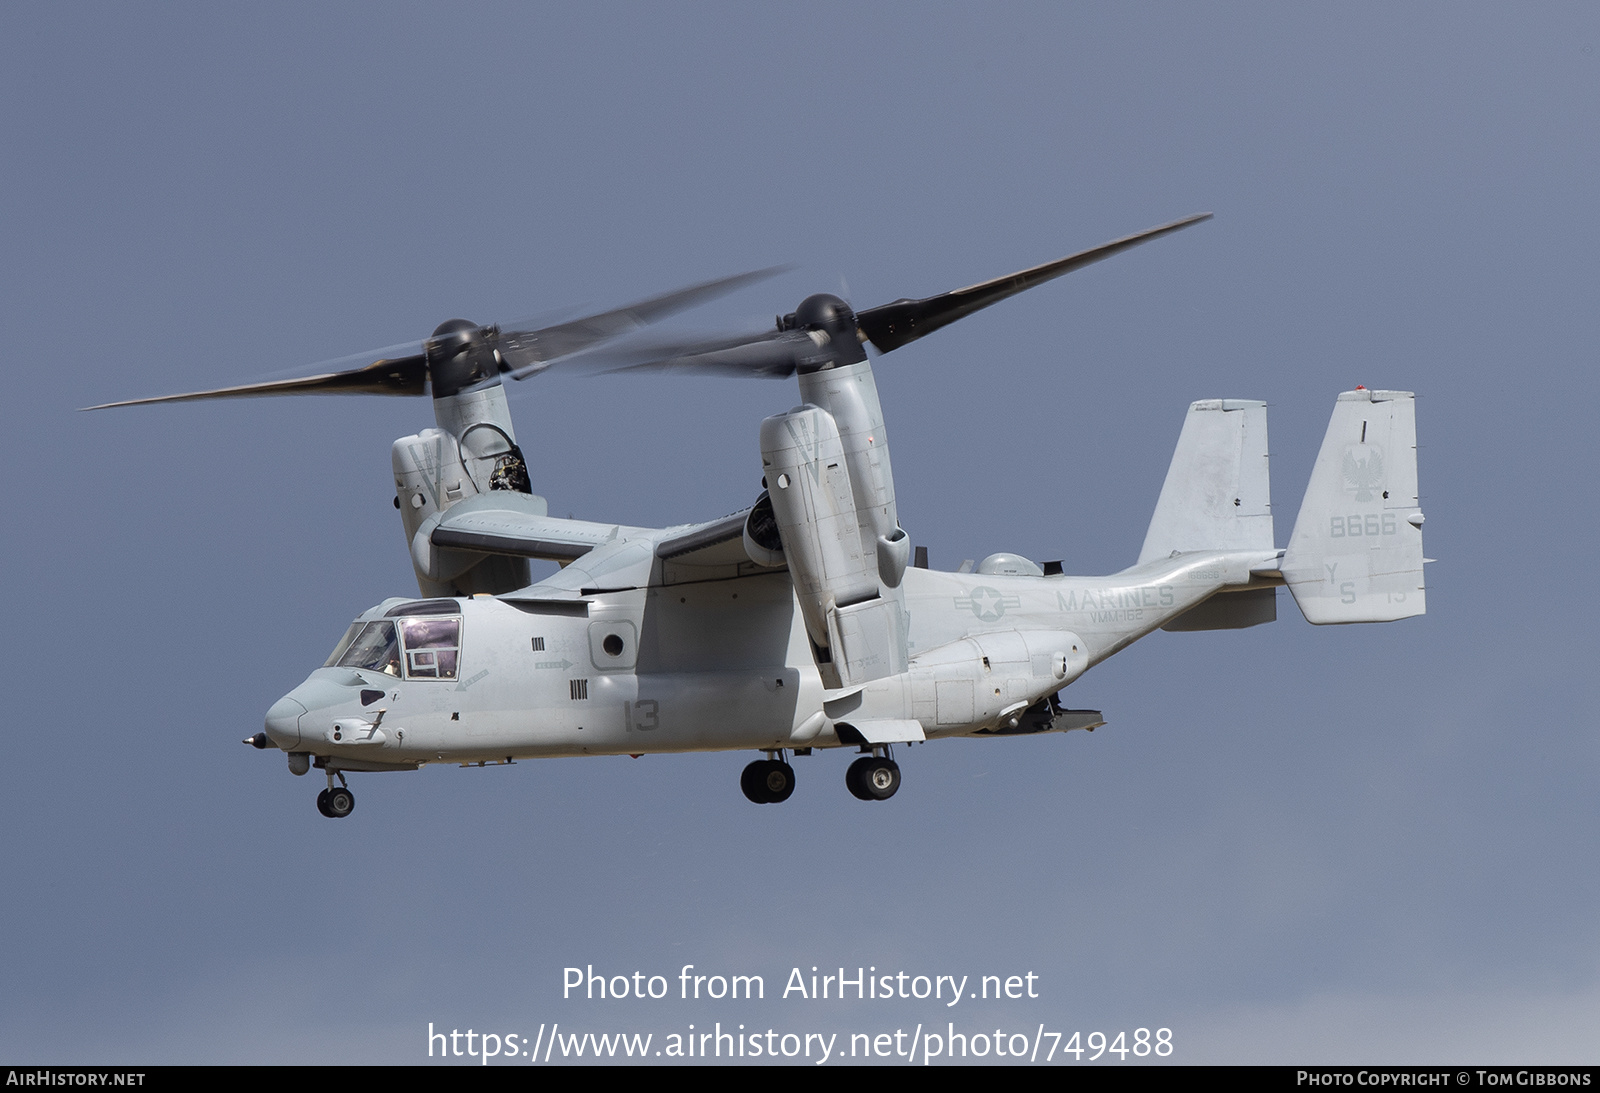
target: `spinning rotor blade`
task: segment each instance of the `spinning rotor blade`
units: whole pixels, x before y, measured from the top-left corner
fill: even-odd
[[[446,379],[434,372],[441,367],[449,377],[447,393],[466,376],[468,380],[510,370],[519,379],[548,367],[550,361],[638,329],[671,314],[787,270],[782,265],[708,281],[600,313],[537,329],[502,330],[495,326],[481,327],[461,319],[442,324],[429,339],[392,348],[420,350],[403,356],[380,359],[362,367],[293,379],[269,381],[182,394],[128,400],[85,407],[90,410],[156,403],[297,394],[346,394],[425,395],[431,378],[437,390]],[[493,351],[494,357],[482,356],[483,369],[463,371],[454,361],[478,350]],[[340,359],[370,357],[385,350]]]
[[[1141,244],[1212,218],[1212,213],[1202,213],[1150,229],[1044,264],[967,287],[920,300],[904,299],[856,313],[860,334],[882,352],[889,352],[968,315],[1028,289]]]
[[[361,368],[300,378],[242,385],[191,393],[136,399],[97,405],[84,408],[88,410],[157,403],[294,394],[365,394],[420,395],[425,393],[428,374],[425,353],[400,358],[380,360]]]
[[[1159,226],[1029,269],[920,300],[904,299],[856,313],[843,299],[825,293],[808,297],[794,313],[780,317],[775,332],[610,349],[573,358],[570,363],[597,366],[604,372],[664,371],[783,379],[798,372],[852,364],[866,359],[864,342],[886,353],[1003,299],[1133,247],[1211,218],[1208,212]]]
[[[536,330],[511,330],[499,332],[493,340],[505,366],[517,380],[542,370],[551,360],[579,352],[601,342],[633,331],[669,315],[786,271],[792,267],[778,266],[709,281],[640,301],[623,307]]]
[[[657,345],[654,353],[637,354],[651,358],[599,369],[602,374],[642,371],[663,371],[691,375],[714,375],[741,378],[788,378],[802,368],[823,366],[834,361],[834,354],[802,331],[686,342],[675,346]],[[616,363],[605,359],[613,354],[596,354],[592,364]],[[622,352],[615,358],[626,359]]]

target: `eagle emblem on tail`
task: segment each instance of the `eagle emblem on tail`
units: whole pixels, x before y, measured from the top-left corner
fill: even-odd
[[[1344,456],[1342,467],[1347,488],[1355,491],[1355,501],[1366,502],[1373,499],[1373,490],[1383,482],[1384,469],[1381,451],[1372,448],[1366,458],[1358,460],[1353,451],[1347,451]]]

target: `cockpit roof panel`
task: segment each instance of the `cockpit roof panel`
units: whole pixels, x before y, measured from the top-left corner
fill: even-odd
[[[457,614],[461,612],[461,605],[455,599],[429,599],[403,602],[385,612],[384,617],[393,618],[403,616]]]

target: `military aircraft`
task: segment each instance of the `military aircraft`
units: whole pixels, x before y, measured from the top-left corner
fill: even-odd
[[[394,494],[420,595],[391,598],[359,614],[323,664],[270,708],[252,746],[283,751],[294,775],[320,769],[328,780],[316,803],[325,817],[348,817],[355,806],[345,773],[414,770],[428,763],[503,764],[534,757],[742,750],[761,753],[740,778],[753,803],[784,802],[796,787],[790,757],[833,748],[854,750],[844,781],[857,799],[886,801],[901,785],[894,745],[949,737],[1004,736],[1098,728],[1101,712],[1064,708],[1059,693],[1089,668],[1156,629],[1187,631],[1249,627],[1275,619],[1277,586],[1284,585],[1313,624],[1392,621],[1425,611],[1412,393],[1359,388],[1340,394],[1286,549],[1275,546],[1264,402],[1215,398],[1191,404],[1135,565],[1111,576],[1081,577],[1004,552],[954,572],[933,571],[899,520],[885,424],[866,347],[885,354],[951,322],[1060,275],[1209,218],[1203,213],[968,288],[856,311],[836,295],[811,295],[765,334],[638,344],[599,355],[607,366],[798,378],[802,405],[760,423],[763,492],[751,507],[717,520],[658,529],[553,517],[536,494],[512,425],[503,380],[527,378],[666,315],[774,272],[743,274],[537,330],[448,321],[411,351],[354,369],[136,402],[304,393],[432,394],[436,425],[393,442]],[[557,573],[533,582],[529,559],[558,561]]]

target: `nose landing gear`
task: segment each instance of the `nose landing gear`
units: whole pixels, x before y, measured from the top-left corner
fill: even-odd
[[[780,750],[768,753],[771,758],[752,762],[745,768],[741,776],[741,788],[748,799],[755,803],[779,803],[788,799],[792,794],[795,784],[794,770],[782,757],[784,753]]]
[[[349,816],[354,809],[355,801],[342,772],[327,772],[328,787],[318,794],[316,802],[318,811],[324,816],[330,818],[343,818]],[[336,774],[340,784],[335,787],[334,782]]]

